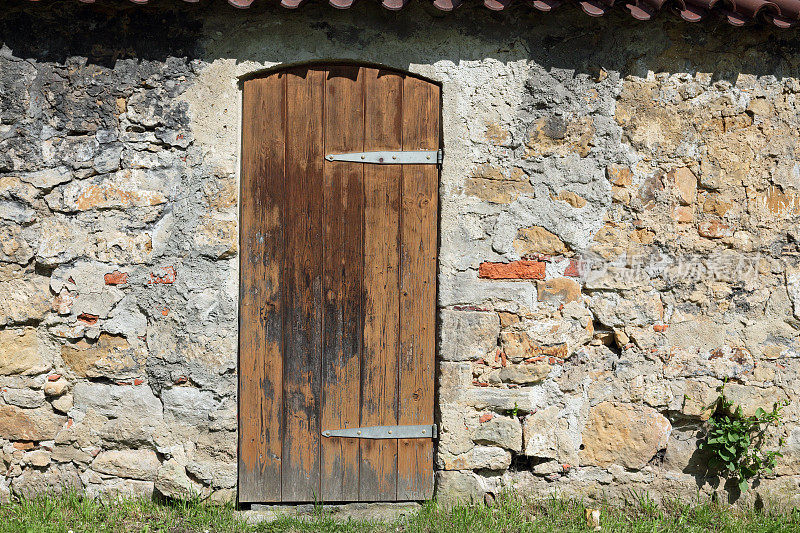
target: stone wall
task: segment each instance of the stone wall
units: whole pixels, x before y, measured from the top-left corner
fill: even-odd
[[[655,498],[717,493],[733,501],[739,494],[707,474],[696,443],[720,383],[747,412],[787,397],[786,425],[769,438],[786,437],[786,453],[776,473],[747,496],[794,501],[800,481],[800,345],[799,171],[797,42],[792,31],[685,24],[665,16],[643,24],[616,13],[597,21],[567,7],[547,16],[521,6],[499,16],[469,6],[446,16],[417,4],[396,15],[366,2],[344,12],[311,3],[294,13],[265,5],[241,12],[223,4],[60,8],[19,3],[0,17],[0,213],[0,499],[68,486],[94,494],[185,495],[195,491],[220,501],[236,496],[237,185],[240,108],[237,77],[282,63],[334,58],[371,61],[419,73],[442,83],[445,160],[442,170],[439,298],[437,494],[443,499],[490,497],[509,487],[534,493],[615,497],[646,490]]]

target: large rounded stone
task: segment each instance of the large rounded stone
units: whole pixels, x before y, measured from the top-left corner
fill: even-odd
[[[605,467],[616,463],[630,469],[640,469],[646,465],[658,451],[666,448],[671,430],[671,424],[666,418],[653,409],[646,406],[603,402],[590,409],[589,419],[583,433],[582,450],[580,454],[581,464]]]

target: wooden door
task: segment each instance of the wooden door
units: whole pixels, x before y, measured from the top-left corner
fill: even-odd
[[[376,426],[433,424],[438,183],[437,165],[381,165],[325,160],[325,154],[385,150],[436,150],[439,146],[440,88],[435,84],[395,71],[350,65],[326,65],[290,68],[244,82],[241,193],[239,452],[239,501],[244,502],[381,501],[428,499],[433,491],[432,439],[366,439],[321,436],[324,430]]]

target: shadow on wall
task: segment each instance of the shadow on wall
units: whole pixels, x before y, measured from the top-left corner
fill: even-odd
[[[320,36],[331,43],[324,49],[335,53],[336,58],[364,59],[363,49],[372,46],[378,51],[372,60],[401,68],[444,60],[456,63],[491,58],[504,62],[530,60],[547,69],[566,69],[594,75],[601,67],[624,75],[646,76],[648,69],[657,72],[713,72],[716,78],[735,82],[739,74],[797,76],[800,43],[794,30],[781,30],[767,24],[736,29],[720,19],[691,24],[664,10],[651,22],[636,21],[621,7],[600,18],[587,17],[576,5],[566,5],[547,15],[521,2],[502,12],[491,12],[476,1],[449,14],[438,10],[426,0],[417,0],[400,12],[388,11],[374,2],[360,2],[348,10],[337,10],[318,0],[292,11],[263,0],[247,10],[234,9],[223,0],[205,0],[195,5],[181,0],[164,0],[140,7],[129,2],[83,4],[79,2],[14,0],[5,4],[0,20],[0,40],[19,58],[63,63],[70,56],[86,57],[90,64],[112,68],[118,59],[163,60],[170,56],[209,61],[220,58],[259,62],[289,62],[322,59],[314,43]],[[408,45],[389,50],[385,44],[398,41]]]

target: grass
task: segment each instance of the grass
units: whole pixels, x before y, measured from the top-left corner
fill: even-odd
[[[584,517],[584,505],[577,501],[558,500],[534,501],[511,495],[503,497],[493,506],[478,505],[460,506],[447,510],[433,503],[426,504],[417,514],[392,523],[338,522],[320,511],[306,520],[286,518],[274,522],[248,525],[232,506],[214,506],[196,502],[158,502],[146,500],[129,500],[107,501],[84,499],[74,494],[62,496],[43,496],[0,506],[0,533],[14,532],[47,533],[86,533],[118,531],[131,532],[349,532],[435,532],[458,533],[499,532],[589,532]],[[749,533],[800,531],[800,511],[793,510],[783,513],[732,510],[712,503],[689,504],[673,503],[660,507],[645,497],[623,507],[600,505],[602,530],[626,532],[745,532]]]

